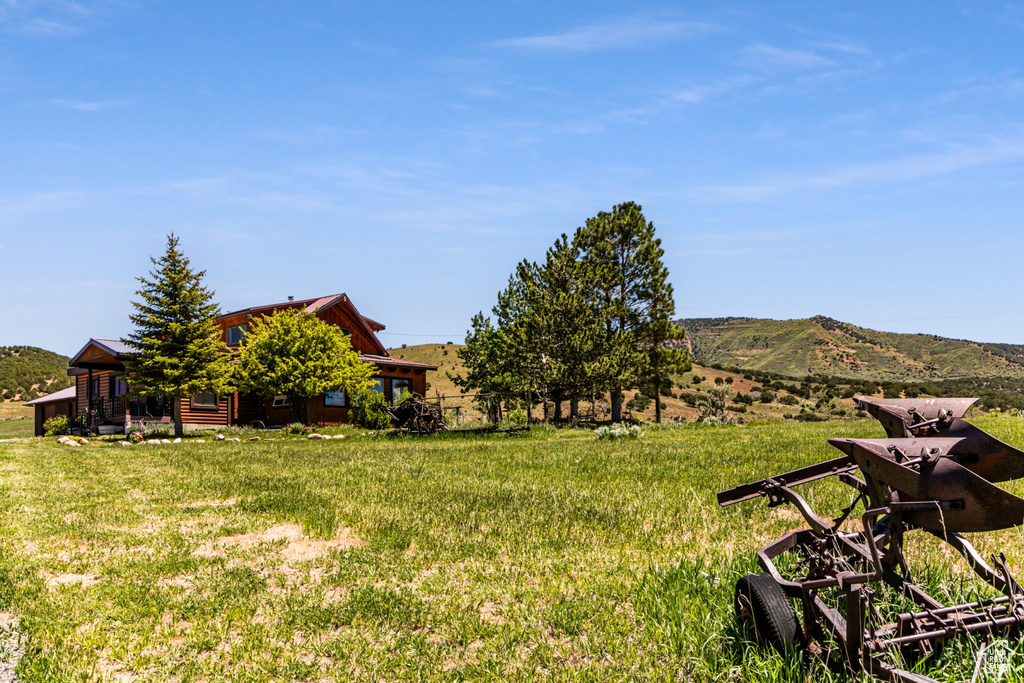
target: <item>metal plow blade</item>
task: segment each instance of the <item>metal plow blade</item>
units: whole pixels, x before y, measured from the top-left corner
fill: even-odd
[[[948,456],[951,451],[966,448],[965,439],[933,438],[929,439],[887,439],[881,440],[831,439],[829,443],[854,458],[863,473],[877,489],[888,487],[898,493],[898,502],[936,502],[935,509],[904,512],[904,520],[909,524],[939,533],[992,531],[1024,524],[1024,500],[1005,491]]]
[[[962,418],[978,398],[885,399],[857,396],[853,398],[859,406],[881,422],[888,436],[892,438],[908,437],[925,435],[926,429],[929,434],[942,434],[948,430],[950,424],[954,418]]]

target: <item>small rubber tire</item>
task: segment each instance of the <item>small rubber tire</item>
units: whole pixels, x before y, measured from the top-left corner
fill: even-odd
[[[745,575],[737,581],[735,592],[735,609],[740,626],[750,628],[753,632],[756,640],[760,646],[769,646],[781,652],[793,649],[803,644],[803,633],[792,603],[772,576],[767,573]]]

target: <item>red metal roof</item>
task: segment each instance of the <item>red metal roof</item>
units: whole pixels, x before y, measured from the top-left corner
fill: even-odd
[[[399,359],[368,354],[364,354],[360,356],[361,360],[378,365],[383,365],[395,367],[402,367],[415,368],[429,370],[437,370],[438,366]]]
[[[360,314],[351,300],[345,293],[337,294],[314,298],[253,307],[225,313],[219,316],[218,320],[237,315],[258,313],[275,310],[303,308],[305,312],[311,313],[328,308],[342,302],[346,302],[351,309],[369,337],[376,342],[380,350],[387,352],[383,345],[376,336],[376,332],[385,329],[384,325]]]

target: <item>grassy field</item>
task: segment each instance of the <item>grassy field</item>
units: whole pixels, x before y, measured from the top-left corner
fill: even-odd
[[[546,680],[763,681],[846,680],[813,660],[808,674],[798,656],[760,652],[735,628],[731,604],[734,581],[753,569],[756,548],[796,525],[792,512],[754,502],[722,510],[714,500],[720,489],[837,455],[824,441],[831,436],[883,436],[877,422],[850,421],[824,424],[769,423],[730,427],[675,426],[649,429],[640,441],[599,442],[590,431],[537,428],[526,437],[444,435],[420,440],[390,438],[337,427],[346,438],[316,442],[283,435],[273,440],[132,447],[97,441],[75,449],[36,439],[0,444],[0,610],[19,615],[28,653],[17,669],[22,681]],[[933,543],[911,539],[915,557],[929,558],[921,582],[942,597],[974,595],[963,570]],[[951,647],[928,674],[947,680],[970,678],[972,643]],[[1019,574],[1024,566],[1024,543],[1018,530],[975,538],[982,553],[1002,548]],[[1024,421],[1001,416],[979,418],[979,425],[1012,444],[1024,444]],[[832,512],[849,501],[837,487],[823,484],[804,488],[812,503]]]
[[[14,417],[7,419],[0,419],[0,439],[32,437],[34,433],[34,419],[31,417]]]

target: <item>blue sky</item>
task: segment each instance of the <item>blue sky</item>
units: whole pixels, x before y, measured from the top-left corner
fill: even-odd
[[[365,314],[387,324],[386,344],[460,341],[474,312],[489,309],[519,259],[537,260],[557,237],[621,201],[638,201],[662,238],[680,317],[741,316],[792,318],[821,314],[872,328],[1024,344],[1024,307],[1018,288],[1024,239],[1024,2],[532,2],[146,2],[139,0],[0,0],[0,345],[29,344],[71,354],[90,337],[124,336],[136,281],[173,231],[225,310],[345,291]]]

